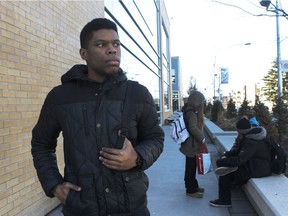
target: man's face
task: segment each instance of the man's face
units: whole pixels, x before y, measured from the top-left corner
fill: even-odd
[[[108,77],[118,72],[120,64],[121,53],[120,46],[120,42],[118,34],[114,30],[108,29],[101,29],[93,32],[93,36],[89,42],[87,48],[80,48],[80,54],[83,60],[86,60],[88,68],[88,77],[99,82],[103,82]]]

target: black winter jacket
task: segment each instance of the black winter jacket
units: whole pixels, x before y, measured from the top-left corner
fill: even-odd
[[[162,129],[159,125],[157,114],[152,96],[144,86],[138,84],[133,91],[134,96],[130,105],[132,109],[129,119],[128,133],[127,137],[143,160],[142,169],[133,169],[126,171],[115,171],[103,166],[99,158],[99,151],[104,147],[122,148],[122,146],[115,146],[119,137],[118,133],[121,126],[121,122],[127,79],[122,70],[101,84],[87,78],[87,65],[76,65],[61,77],[62,84],[49,92],[43,106],[37,123],[32,132],[32,153],[35,167],[42,186],[47,196],[53,197],[52,191],[55,186],[66,181],[81,186],[81,192],[70,190],[63,211],[64,215],[82,215],[89,216],[124,215],[135,212],[147,205],[146,193],[148,186],[148,178],[143,171],[152,165],[158,158],[163,150],[164,134]],[[55,152],[57,144],[57,139],[62,131],[64,146],[64,158],[65,162],[64,177],[59,173]]]
[[[235,167],[236,166],[242,169],[240,174],[243,175],[238,178],[243,178],[242,181],[247,180],[250,178],[254,178],[265,177],[271,175],[270,162],[270,152],[267,145],[265,141],[266,135],[267,133],[265,128],[261,127],[254,127],[249,129],[246,134],[241,134],[237,139],[237,144],[233,146],[231,150],[225,153],[226,158],[224,158],[217,160],[217,166]]]

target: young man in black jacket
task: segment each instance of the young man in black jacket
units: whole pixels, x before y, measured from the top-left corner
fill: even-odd
[[[120,61],[121,55],[119,35],[115,23],[105,18],[97,18],[86,24],[82,30],[80,36],[81,47],[80,52],[81,58],[86,61],[87,65],[75,65],[61,78],[62,84],[52,89],[45,100],[37,123],[32,132],[32,153],[35,167],[42,186],[47,196],[56,197],[63,203],[63,215],[103,216],[110,215],[117,215],[146,216],[150,215],[147,205],[148,178],[143,171],[150,167],[158,158],[163,151],[164,133],[158,122],[158,118],[153,99],[147,88],[137,83],[133,84],[132,94],[127,92],[127,77],[120,67]],[[58,136],[62,132],[64,142],[64,158],[65,162],[64,177],[59,172],[55,153]],[[129,103],[130,112],[124,116],[125,103]],[[128,119],[127,124],[123,127],[122,122]]]
[[[231,202],[231,189],[232,183],[238,185],[242,185],[246,183],[251,178],[257,178],[269,176],[271,175],[270,160],[270,152],[267,145],[265,141],[266,135],[267,133],[264,127],[258,126],[251,127],[249,120],[245,118],[241,118],[237,123],[236,128],[239,134],[237,138],[237,144],[229,151],[225,153],[223,158],[217,160],[216,163],[218,167],[215,171],[216,174],[219,175],[219,181],[218,188],[219,198],[216,200],[210,201],[210,205],[216,207],[230,207],[232,203]]]

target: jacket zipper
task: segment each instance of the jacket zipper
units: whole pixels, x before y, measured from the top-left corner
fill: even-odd
[[[89,136],[89,129],[88,120],[87,105],[85,104],[84,103],[82,108],[83,110],[84,123],[84,127],[86,136]]]

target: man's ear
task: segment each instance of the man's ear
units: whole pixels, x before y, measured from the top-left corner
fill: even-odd
[[[79,52],[81,57],[83,60],[87,60],[87,50],[83,48],[80,48]]]

